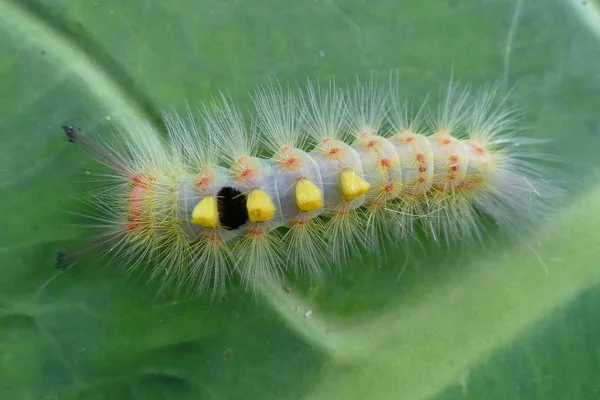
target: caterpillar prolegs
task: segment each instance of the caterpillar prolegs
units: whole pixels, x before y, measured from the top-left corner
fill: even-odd
[[[513,135],[514,113],[495,101],[495,87],[476,93],[451,85],[436,112],[424,105],[415,110],[400,99],[398,91],[370,82],[345,90],[330,83],[323,86],[310,83],[296,93],[275,83],[258,89],[252,97],[253,107],[250,123],[225,95],[184,115],[164,113],[168,141],[153,127],[142,123],[129,125],[117,142],[103,144],[69,126],[64,127],[70,141],[78,142],[108,166],[110,183],[95,194],[91,203],[101,214],[94,216],[103,230],[98,242],[110,242],[112,252],[126,257],[130,269],[152,261],[153,276],[221,295],[233,270],[247,287],[276,282],[285,271],[317,276],[323,268],[378,246],[378,238],[389,238],[389,245],[400,246],[418,230],[444,240],[478,235],[479,214],[486,214],[501,225],[518,228],[520,220],[535,218],[540,208],[531,202],[540,197],[545,183],[542,170],[519,146],[528,142]]]

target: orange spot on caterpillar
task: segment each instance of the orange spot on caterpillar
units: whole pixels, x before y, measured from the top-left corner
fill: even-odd
[[[482,147],[477,145],[473,145],[473,148],[476,154],[480,155],[484,155],[485,153],[485,149]]]
[[[371,148],[377,145],[378,143],[378,141],[376,140],[370,140],[367,145],[367,147]]]
[[[148,188],[150,185],[151,181],[153,181],[156,179],[153,177],[149,177],[142,174],[135,174],[130,178],[130,182],[135,186],[138,186]]]
[[[331,156],[335,155],[341,152],[341,149],[337,147],[333,147],[335,148],[330,149],[328,153]]]
[[[207,241],[215,243],[220,242],[222,242],[221,237],[216,231],[216,229],[210,229],[204,236]]]
[[[459,157],[456,155],[451,155],[449,158],[449,160],[450,162],[455,164],[459,162]]]
[[[245,168],[240,174],[240,176],[244,178],[249,177],[252,173],[253,172],[252,169],[248,168]]]
[[[391,166],[391,162],[388,158],[384,158],[380,160],[380,166],[384,168],[390,168]]]
[[[451,144],[451,140],[448,138],[444,139],[442,139],[441,142],[443,145],[447,145]]]
[[[422,163],[426,162],[426,158],[424,154],[422,153],[417,153],[415,156],[416,161],[420,163]]]
[[[424,172],[428,169],[427,168],[425,165],[421,165],[419,168],[419,172],[423,173]]]
[[[291,157],[287,159],[284,164],[285,167],[293,167],[297,165],[299,160],[297,157]]]
[[[264,235],[266,232],[264,228],[262,226],[258,225],[250,228],[247,230],[246,234],[254,236],[257,236]]]
[[[136,174],[130,178],[130,182],[135,185],[140,185],[142,182],[142,176]]]
[[[394,184],[393,183],[389,183],[385,185],[384,190],[386,192],[391,192],[393,190],[394,186]]]
[[[450,170],[456,172],[458,170],[458,166],[456,165],[454,165],[450,167]]]
[[[378,195],[374,200],[366,201],[365,200],[364,206],[368,209],[366,210],[371,210],[371,211],[378,208],[382,205],[386,205],[386,193],[382,192],[378,194]]]
[[[206,176],[202,176],[196,183],[200,186],[207,186],[211,184],[212,183],[212,179],[210,177]]]
[[[126,226],[126,230],[129,232],[136,230],[140,227],[139,221],[133,220],[129,219],[131,220],[128,220]]]
[[[426,180],[425,177],[421,176],[418,179],[418,183],[423,184],[427,181]]]
[[[146,196],[147,187],[143,186],[135,186],[129,194],[128,213],[130,219],[138,219],[145,211],[143,206],[144,198],[145,194]]]
[[[289,222],[289,227],[294,227],[298,226],[301,227],[307,224],[307,223],[312,219],[308,217],[307,218],[306,213],[302,212],[294,218],[292,218]]]

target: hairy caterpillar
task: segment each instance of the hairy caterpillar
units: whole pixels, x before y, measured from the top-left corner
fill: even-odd
[[[130,125],[116,142],[104,143],[78,132],[71,126],[63,127],[70,141],[79,143],[110,168],[107,186],[96,193],[90,203],[101,213],[95,217],[103,231],[95,244],[111,243],[112,252],[128,258],[131,269],[153,260],[153,276],[221,294],[232,271],[236,271],[246,286],[275,282],[286,271],[318,276],[323,264],[333,264],[358,255],[362,249],[378,248],[377,238],[387,237],[397,246],[420,229],[436,238],[459,239],[478,234],[478,213],[486,214],[500,225],[517,229],[523,219],[536,219],[544,207],[531,201],[541,200],[545,183],[540,165],[528,161],[529,153],[516,149],[529,141],[513,136],[514,112],[494,103],[495,87],[474,94],[451,84],[437,112],[422,106],[414,113],[408,103],[401,101],[397,89],[387,90],[371,81],[346,91],[331,84],[321,86],[310,83],[296,94],[276,84],[257,89],[253,96],[254,114],[248,126],[241,111],[224,95],[186,116],[164,113],[168,142],[154,129],[142,123]],[[65,263],[65,254],[59,253],[59,263]]]

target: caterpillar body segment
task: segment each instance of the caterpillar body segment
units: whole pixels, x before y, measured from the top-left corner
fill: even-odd
[[[410,119],[408,107],[398,100],[398,92],[388,92],[371,82],[350,91],[341,91],[332,84],[325,88],[309,83],[304,94],[296,95],[277,84],[258,89],[254,96],[255,113],[249,128],[239,110],[223,95],[214,105],[202,107],[198,124],[190,111],[185,119],[173,113],[164,115],[169,137],[166,141],[152,128],[130,126],[124,135],[122,149],[101,145],[76,131],[64,129],[70,141],[78,142],[97,156],[111,169],[114,186],[102,189],[102,200],[96,204],[107,237],[118,243],[113,247],[132,258],[131,268],[156,259],[153,276],[221,295],[233,270],[247,287],[276,282],[286,271],[318,277],[324,265],[340,264],[348,257],[359,256],[364,249],[380,249],[379,239],[388,238],[398,246],[419,228],[434,237],[461,238],[478,233],[478,212],[487,214],[506,227],[527,216],[534,197],[539,197],[543,187],[539,168],[511,150],[514,142],[509,136],[511,113],[492,107],[492,91],[470,98],[468,92],[457,93],[452,87],[436,117],[423,118],[423,107]]]
[[[287,250],[285,260],[286,264],[295,266],[296,272],[306,273],[312,276],[318,275],[319,256],[326,247],[322,244],[323,226],[315,218],[322,214],[325,204],[325,188],[318,163],[305,151],[285,145],[274,156],[274,166],[277,178],[276,182],[279,189],[282,213],[286,225],[289,229],[284,238]]]

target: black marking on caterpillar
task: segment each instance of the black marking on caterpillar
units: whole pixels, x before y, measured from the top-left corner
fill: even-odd
[[[248,220],[248,213],[246,207],[246,196],[242,193],[234,188],[230,187],[224,187],[217,193],[217,201],[219,217],[219,221],[225,230],[234,230],[245,224]]]
[[[56,254],[56,258],[55,267],[56,267],[64,271],[64,270],[68,269],[71,265],[66,259],[67,255],[63,252],[57,252]]]
[[[62,128],[65,133],[67,137],[69,142],[73,143],[76,142],[77,136],[77,134],[73,125],[63,125]]]

